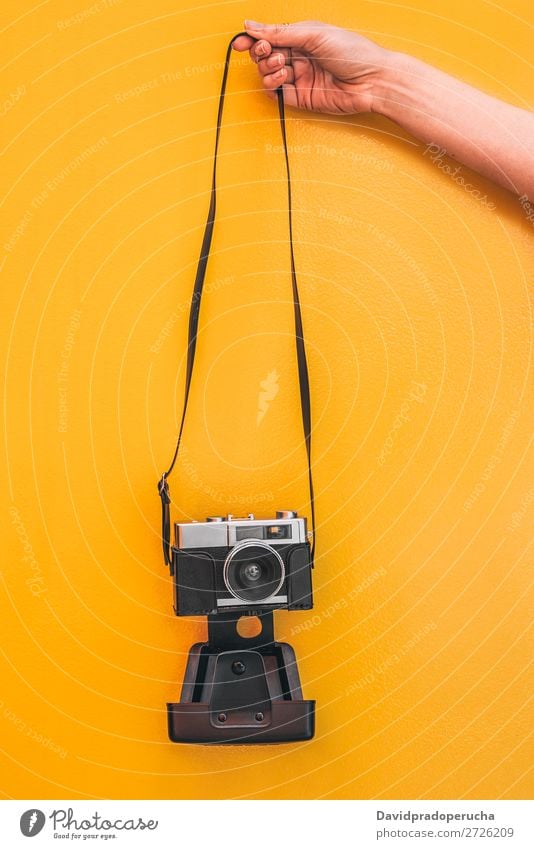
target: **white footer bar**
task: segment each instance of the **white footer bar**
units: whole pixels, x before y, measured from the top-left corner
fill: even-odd
[[[498,847],[502,849],[530,849],[534,846],[533,805],[527,801],[289,801],[176,801],[158,800],[76,801],[10,800],[0,802],[1,846],[59,846],[69,844],[127,847],[137,845],[157,847],[183,847],[219,849],[274,849],[297,846],[301,849],[325,849],[383,847],[390,849],[443,849],[449,847]],[[32,837],[36,838],[35,845],[27,842]]]

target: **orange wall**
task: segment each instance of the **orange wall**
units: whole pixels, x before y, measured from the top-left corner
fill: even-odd
[[[271,748],[176,747],[166,740],[165,701],[177,699],[188,647],[204,635],[204,622],[173,617],[170,582],[160,558],[157,478],[171,458],[182,397],[187,310],[207,205],[220,66],[230,34],[241,29],[244,16],[288,19],[287,4],[116,2],[78,20],[71,17],[91,3],[11,1],[4,5],[3,95],[2,346],[6,396],[1,641],[1,792],[15,798],[153,797],[515,798],[529,796],[527,736],[533,723],[527,705],[529,539],[532,514],[529,285],[533,268],[532,227],[515,198],[462,168],[472,194],[445,174],[413,140],[379,117],[287,116],[294,185],[296,251],[312,380],[318,526],[314,613],[279,613],[276,628],[297,650],[306,697],[318,699],[317,736],[312,743]],[[275,106],[258,91],[255,68],[235,55],[221,147],[220,203],[183,458],[172,483],[174,518],[232,511],[268,515],[278,507],[308,510],[291,323],[283,160]],[[328,18],[430,62],[522,107],[532,98],[527,0],[492,5],[481,0],[358,4],[332,0]],[[261,384],[274,371],[278,390],[261,422],[256,422]],[[290,18],[322,17],[321,3],[294,2]]]

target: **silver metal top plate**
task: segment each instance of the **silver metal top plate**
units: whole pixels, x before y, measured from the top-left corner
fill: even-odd
[[[232,547],[239,541],[261,539],[273,546],[301,543],[307,541],[306,518],[277,518],[269,519],[241,518],[233,517],[214,521],[183,523],[175,523],[175,547],[180,549],[220,547]],[[277,539],[275,529],[279,528],[281,536]]]

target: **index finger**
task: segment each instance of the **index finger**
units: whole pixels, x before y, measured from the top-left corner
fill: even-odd
[[[246,35],[240,35],[234,40],[232,45],[234,49],[240,52],[248,50],[256,43],[256,39],[250,36]]]

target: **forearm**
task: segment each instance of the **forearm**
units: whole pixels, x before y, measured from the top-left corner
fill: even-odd
[[[406,54],[391,54],[391,61],[379,73],[373,99],[373,109],[391,119],[427,144],[438,144],[450,156],[517,194],[534,198],[534,114],[518,108],[492,97]]]

